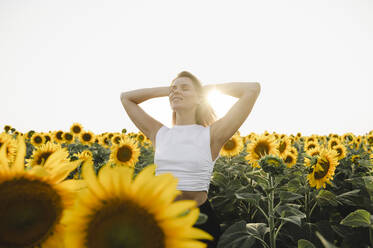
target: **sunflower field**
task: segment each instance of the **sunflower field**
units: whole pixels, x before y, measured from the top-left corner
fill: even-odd
[[[47,133],[32,131],[23,134],[7,124],[0,136],[0,247],[165,247],[169,248],[186,247],[207,247],[201,240],[212,240],[212,236],[200,229],[193,227],[194,223],[203,223],[207,217],[200,213],[195,201],[190,200],[172,201],[180,192],[176,190],[177,179],[170,174],[155,175],[154,152],[151,141],[142,133],[128,133],[124,128],[122,132],[96,134],[83,128],[81,124],[74,122],[68,131],[59,130]],[[242,135],[238,132],[223,145],[213,171],[208,197],[221,223],[222,234],[217,248],[284,247],[373,247],[373,130],[365,135],[356,136],[352,133],[307,136],[270,133]]]

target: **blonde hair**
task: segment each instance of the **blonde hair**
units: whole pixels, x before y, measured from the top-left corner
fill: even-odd
[[[171,85],[173,84],[175,80],[181,77],[188,77],[193,83],[195,89],[196,89],[197,93],[201,98],[202,96],[202,103],[198,105],[195,114],[196,123],[205,127],[210,125],[216,121],[217,117],[215,112],[207,100],[207,96],[204,94],[202,85],[200,82],[194,75],[187,71],[183,71],[178,74],[176,78],[173,79]],[[172,125],[176,125],[176,113],[177,112],[173,111],[172,120]]]

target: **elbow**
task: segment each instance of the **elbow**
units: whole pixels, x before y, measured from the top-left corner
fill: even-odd
[[[123,101],[125,97],[126,92],[121,92],[120,96],[120,100]]]
[[[256,91],[259,96],[260,90],[261,92],[261,87],[260,83],[256,82]]]
[[[260,92],[261,88],[260,83],[256,82],[252,82],[248,84],[248,90],[246,92],[250,95],[254,94],[258,96]]]

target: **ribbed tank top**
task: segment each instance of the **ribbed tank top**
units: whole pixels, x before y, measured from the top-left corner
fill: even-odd
[[[192,124],[190,125],[174,125],[171,129],[163,125],[158,131],[155,137],[155,141],[156,145],[155,149],[154,162],[156,165],[155,174],[158,175],[164,173],[172,173],[178,180],[177,190],[194,191],[204,191],[208,192],[212,173],[216,160],[220,157],[220,153],[213,162],[210,147],[210,126],[205,127],[197,124]]]

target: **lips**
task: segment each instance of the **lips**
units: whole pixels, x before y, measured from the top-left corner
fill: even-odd
[[[176,96],[172,98],[172,102],[173,101],[177,99],[182,100],[182,98],[178,96]]]

